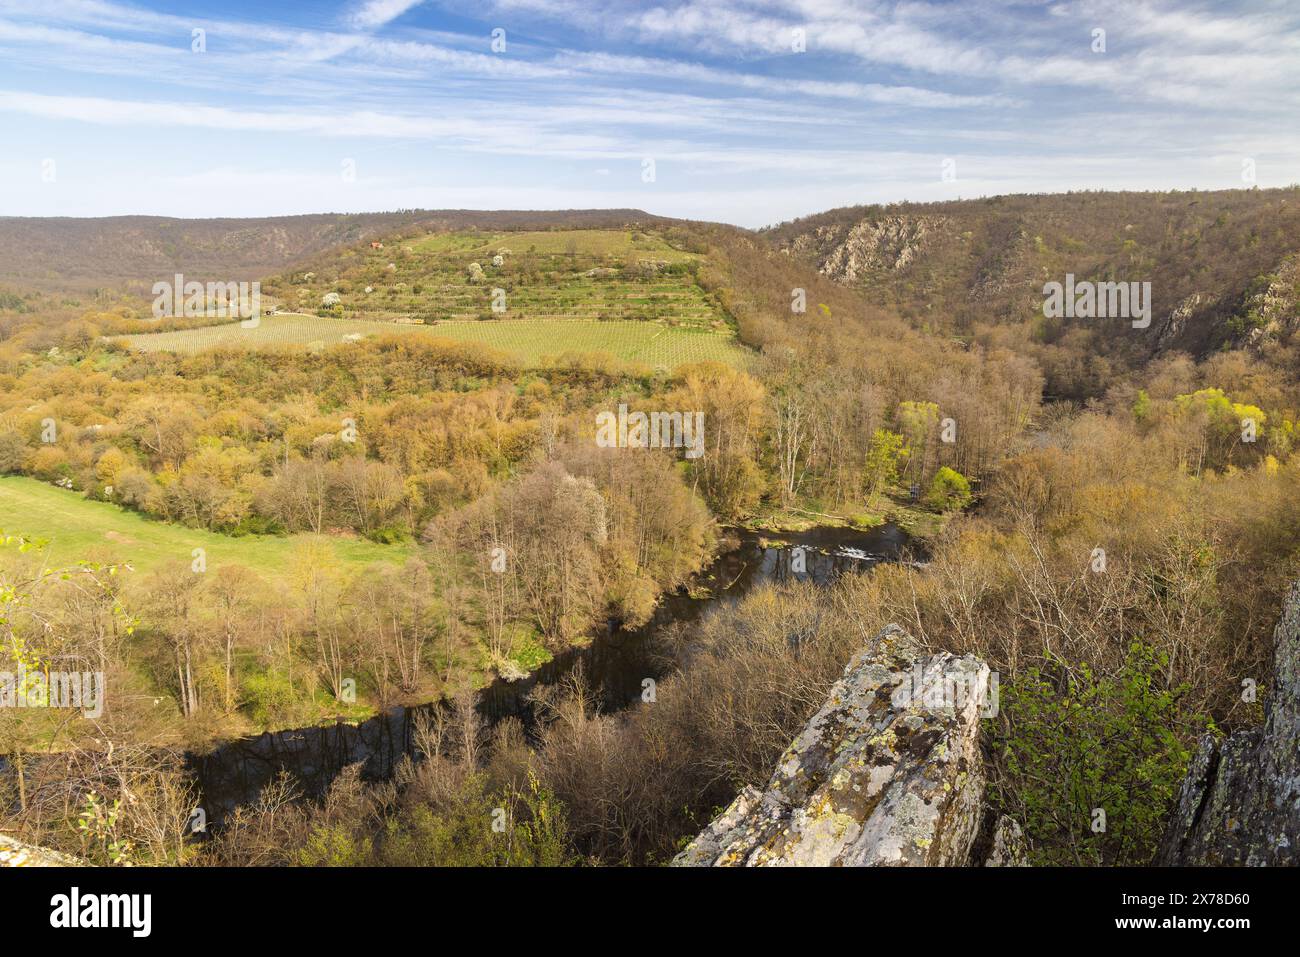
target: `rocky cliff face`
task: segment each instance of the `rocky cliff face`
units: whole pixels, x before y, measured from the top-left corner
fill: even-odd
[[[1158,862],[1169,865],[1300,865],[1300,582],[1292,585],[1275,632],[1274,683],[1264,727],[1236,733],[1219,742],[1207,735],[1201,742],[1180,792],[1176,809],[1164,836]]]
[[[1169,348],[1185,334],[1189,321],[1198,311],[1206,298],[1199,293],[1194,294],[1179,302],[1169,314],[1158,323],[1154,337],[1156,348],[1160,349]]]
[[[866,277],[872,270],[897,271],[911,264],[926,245],[930,236],[945,224],[941,217],[919,216],[888,216],[877,220],[866,219],[851,226],[824,226],[796,237],[785,247],[785,251],[815,260],[821,273],[837,281],[852,283]]]
[[[1300,254],[1294,254],[1285,258],[1274,273],[1269,276],[1265,288],[1248,297],[1242,312],[1253,324],[1245,339],[1249,346],[1258,347],[1295,332],[1300,323]]]
[[[979,744],[980,713],[991,705],[989,668],[974,656],[925,655],[918,642],[896,626],[890,626],[846,667],[824,704],[785,753],[765,790],[748,787],[672,863],[681,866],[826,866],[1011,864],[1023,859],[1023,842],[1013,821],[988,822],[983,806],[984,780]]]

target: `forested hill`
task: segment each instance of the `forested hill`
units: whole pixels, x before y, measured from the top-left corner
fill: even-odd
[[[150,284],[179,270],[204,281],[263,278],[301,260],[341,246],[376,238],[442,229],[567,228],[600,228],[658,219],[640,210],[611,210],[513,211],[421,210],[357,214],[320,214],[264,218],[180,219],[146,216],[95,218],[34,218],[0,217],[0,282],[30,289],[84,292],[99,288]]]
[[[980,200],[845,207],[771,227],[761,233],[784,253],[809,261],[832,279],[862,289],[872,302],[941,332],[968,336],[987,324],[1032,323],[1035,340],[1049,344],[1070,333],[1069,324],[1043,320],[1043,284],[1073,274],[1078,280],[1151,282],[1152,325],[1143,336],[1107,336],[1095,342],[1095,352],[1133,360],[1176,349],[1202,356],[1223,346],[1293,332],[1300,301],[1296,264],[1300,250],[1300,186],[1286,189],[1203,192],[1092,192],[994,197]]]

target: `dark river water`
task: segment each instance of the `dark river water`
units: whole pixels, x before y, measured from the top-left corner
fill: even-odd
[[[696,581],[693,595],[683,590],[662,597],[651,622],[638,629],[623,629],[612,623],[587,646],[562,653],[519,681],[498,679],[478,693],[476,707],[488,724],[514,715],[528,728],[533,725],[533,691],[560,681],[580,666],[603,711],[617,711],[640,699],[646,678],[659,679],[675,669],[686,644],[664,640],[668,634],[736,600],[760,583],[804,578],[824,586],[840,575],[864,570],[879,562],[898,560],[909,543],[907,534],[892,524],[865,531],[841,528],[817,528],[804,532],[762,536],[746,530],[728,530],[729,547]],[[321,795],[345,766],[363,761],[362,778],[379,781],[390,776],[401,759],[412,752],[416,717],[442,705],[436,702],[412,707],[396,707],[367,721],[278,731],[228,742],[205,754],[189,756],[188,762],[196,777],[209,821],[217,825],[236,806],[254,801],[262,788],[283,770],[295,776],[306,795]]]

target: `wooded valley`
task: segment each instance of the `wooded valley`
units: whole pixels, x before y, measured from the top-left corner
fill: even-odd
[[[857,649],[888,623],[899,624],[931,650],[976,655],[1000,675],[1001,711],[984,726],[991,804],[1022,824],[1033,864],[1144,864],[1152,861],[1198,736],[1258,725],[1271,683],[1271,633],[1287,586],[1300,569],[1297,470],[1300,190],[1222,192],[1082,193],[841,209],[758,232],[637,213],[441,214],[237,223],[245,253],[215,261],[196,238],[167,264],[198,280],[255,277],[276,311],[245,333],[237,320],[150,316],[154,261],[98,258],[123,224],[80,222],[48,258],[87,257],[65,275],[95,278],[55,289],[26,237],[39,223],[0,233],[29,249],[0,293],[0,515],[5,672],[61,667],[104,675],[102,713],[0,708],[0,828],[99,864],[664,864],[745,786],[760,786]],[[792,574],[654,632],[663,674],[650,701],[605,702],[580,665],[529,690],[528,718],[485,716],[476,695],[621,633],[649,626],[669,596],[702,594],[704,574],[739,528],[778,539],[819,527],[865,532],[890,526],[910,535],[909,556],[822,584]],[[350,720],[427,702],[408,759],[381,780],[354,764],[317,795],[286,773],[207,833],[193,827],[203,797],[184,760],[241,737]],[[1153,288],[1153,324],[1043,318],[1042,284],[1067,273],[1100,282],[1143,276]],[[596,441],[596,413],[620,408],[703,414],[705,450],[605,448]],[[162,244],[178,225],[140,220],[131,234]],[[499,349],[458,329],[522,330]],[[648,335],[624,347],[618,330],[634,323]],[[1106,807],[1112,827],[1088,828],[1095,807]],[[319,320],[359,330],[326,339]],[[578,322],[580,348],[555,345]]]

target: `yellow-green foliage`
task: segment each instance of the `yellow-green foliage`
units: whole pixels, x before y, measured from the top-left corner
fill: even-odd
[[[926,499],[928,506],[937,511],[944,512],[965,508],[971,502],[971,492],[968,480],[959,472],[947,466],[942,466],[936,473],[931,483]]]
[[[1180,409],[1185,412],[1205,414],[1215,426],[1222,426],[1229,429],[1240,428],[1242,421],[1252,420],[1262,436],[1266,419],[1264,411],[1256,406],[1232,401],[1221,388],[1205,388],[1192,393],[1177,396],[1175,401]]]

